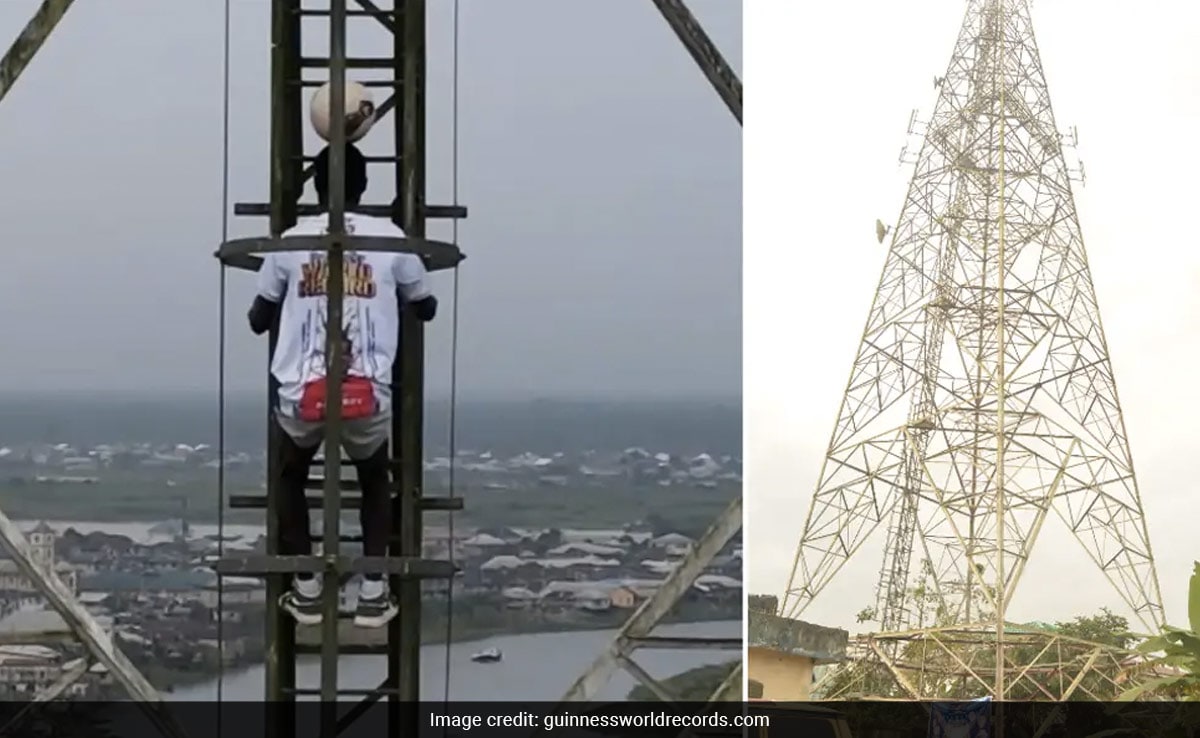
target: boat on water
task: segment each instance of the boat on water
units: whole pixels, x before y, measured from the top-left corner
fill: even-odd
[[[472,655],[470,658],[473,662],[480,663],[494,663],[502,660],[502,654],[500,650],[496,648],[487,648]]]

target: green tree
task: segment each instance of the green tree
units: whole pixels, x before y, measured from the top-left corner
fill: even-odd
[[[1096,615],[1077,617],[1070,621],[1026,626],[1030,632],[1016,635],[1006,647],[1006,660],[1011,664],[1031,664],[1027,674],[1041,679],[1059,668],[1054,662],[1060,659],[1077,664],[1084,662],[1096,645],[1129,650],[1136,641],[1125,618],[1104,609]],[[938,646],[918,639],[901,643],[894,657],[906,677],[924,693],[950,700],[977,698],[988,686],[965,674],[964,664],[983,679],[988,681],[994,671],[995,647],[993,643],[958,640],[941,636]],[[864,694],[895,699],[906,696],[892,675],[881,667],[861,662],[839,668],[822,682],[822,694],[832,698],[855,698]],[[936,599],[922,582],[908,591],[909,611],[931,613],[934,625],[951,625],[937,607]],[[1084,701],[1112,695],[1112,685],[1104,675],[1089,672],[1082,679],[1070,699]],[[1047,697],[1030,678],[1010,680],[1005,694],[1009,700],[1041,700]],[[1046,632],[1075,640],[1060,641],[1058,647],[1048,650],[1044,648],[1045,639],[1034,637],[1033,631]],[[868,608],[859,614],[859,622],[874,619],[874,612]],[[984,593],[979,593],[978,601],[984,600]]]

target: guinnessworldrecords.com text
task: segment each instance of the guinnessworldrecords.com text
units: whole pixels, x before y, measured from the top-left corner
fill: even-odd
[[[505,714],[430,714],[430,727],[463,730],[494,728],[518,728],[552,730],[563,728],[588,729],[619,728],[722,728],[769,727],[769,717],[764,715],[682,714],[657,711],[634,714],[583,714],[561,713],[540,714],[526,711]]]

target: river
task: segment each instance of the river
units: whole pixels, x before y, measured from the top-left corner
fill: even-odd
[[[453,643],[450,647],[450,696],[456,701],[556,701],[616,635],[614,630],[528,634],[494,637],[478,641]],[[662,679],[695,667],[740,659],[738,652],[698,650],[642,650],[634,659],[653,676]],[[339,661],[339,682],[346,688],[373,688],[386,676],[383,656],[343,656]],[[422,698],[437,701],[445,699],[446,645],[433,643],[422,648]],[[224,700],[258,700],[263,698],[265,667],[255,666],[225,674],[223,688]],[[654,634],[711,637],[741,637],[741,621],[722,621],[665,626]],[[173,701],[199,701],[216,699],[217,679],[210,682],[178,689],[169,697]],[[637,682],[622,669],[612,678],[599,699],[622,699]],[[319,656],[304,656],[298,668],[298,687],[319,687]],[[500,649],[504,658],[499,663],[477,664],[469,660],[471,655],[488,646]]]

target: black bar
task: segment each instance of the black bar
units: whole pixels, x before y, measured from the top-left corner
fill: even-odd
[[[422,496],[418,502],[419,509],[425,511],[458,511],[464,508],[462,496]],[[267,505],[267,497],[263,495],[229,495],[228,500],[231,509],[264,509]],[[361,508],[361,495],[343,495],[342,500],[342,510],[356,510]],[[323,503],[320,496],[312,495],[305,498],[309,509],[319,509]]]
[[[263,213],[270,216],[270,232],[277,237],[296,223],[300,166],[292,161],[294,154],[303,152],[301,88],[289,82],[300,77],[301,20],[297,13],[301,0],[273,0],[272,5],[270,180],[270,204]],[[284,572],[266,579],[266,638],[269,645],[265,653],[265,700],[272,706],[267,715],[266,738],[294,738],[296,734],[295,700],[285,690],[295,685],[295,621],[279,605],[279,599],[291,585],[291,577]],[[267,553],[279,553],[279,497],[278,482],[282,430],[268,417],[267,499]],[[278,335],[278,322],[270,331],[268,346],[268,397],[273,408],[278,384],[269,371]]]
[[[395,66],[391,58],[359,58],[347,58],[345,61],[347,69],[391,69]],[[329,58],[317,57],[301,57],[301,67],[311,69],[321,69],[331,67],[332,63]]]
[[[743,87],[740,80],[682,0],[653,0],[655,5],[710,83],[713,88],[725,103],[740,125],[743,118]]]
[[[424,205],[422,215],[425,219],[465,219],[469,216],[467,206],[439,205]],[[365,215],[397,219],[402,213],[402,208],[400,203],[386,205],[382,204],[361,204],[355,210]],[[270,205],[263,203],[235,203],[233,215],[241,217],[253,217],[270,215]],[[316,203],[300,203],[295,206],[298,216],[309,216],[321,214],[324,210]]]
[[[394,164],[400,161],[399,157],[395,156],[364,156],[364,160],[369,164]],[[305,163],[314,163],[317,157],[314,155],[304,155],[298,158]]]
[[[312,252],[337,249],[364,252],[409,253],[420,256],[429,269],[438,268],[442,269],[454,267],[465,258],[456,245],[431,239],[370,236],[324,236],[254,237],[232,239],[222,244],[215,255],[223,261],[233,257],[241,257],[276,252],[308,251]]]
[[[357,80],[358,83],[367,88],[397,88],[401,86],[401,82],[397,80]],[[287,84],[300,88],[305,88],[320,87],[328,82],[328,80],[312,79],[302,79],[296,78],[291,80]]]
[[[362,701],[344,714],[338,722],[338,728],[339,732],[345,731],[359,719],[368,712],[371,706],[377,702],[384,695],[400,696],[395,683],[392,679],[384,679],[376,689],[370,694],[366,695]]]
[[[394,14],[391,10],[380,10],[376,11],[363,9],[348,9],[346,11],[346,17],[377,17],[381,15],[390,17]],[[317,17],[326,18],[330,17],[330,10],[326,8],[300,8],[296,11],[296,15],[303,17]]]
[[[404,0],[404,11],[395,35],[395,55],[405,84],[401,87],[393,122],[402,162],[396,169],[398,201],[402,204],[402,226],[409,237],[425,238],[426,159],[426,0]],[[424,325],[407,310],[402,320],[400,353],[397,358],[401,388],[397,395],[401,406],[393,425],[394,456],[407,462],[398,476],[399,503],[393,507],[401,540],[400,553],[421,552],[423,543],[423,522],[419,504],[423,489]],[[392,578],[405,616],[389,623],[388,680],[397,685],[399,697],[389,699],[389,721],[392,734],[418,735],[420,729],[415,712],[401,714],[400,701],[415,702],[420,700],[421,598],[420,582]]]
[[[327,230],[329,236],[327,259],[326,377],[327,396],[333,399],[325,404],[325,446],[329,449],[340,449],[342,436],[342,394],[345,359],[343,352],[344,267],[346,194],[345,187],[346,137],[346,0],[330,0],[329,40],[330,58],[329,204]],[[339,660],[337,616],[339,603],[338,568],[328,564],[337,561],[333,554],[339,547],[340,503],[340,460],[335,454],[326,458],[322,516],[324,561],[317,559],[324,574],[322,640],[319,694],[322,700],[321,719],[323,738],[336,737],[337,708]],[[306,562],[298,559],[292,563],[298,566]],[[289,562],[275,561],[268,565],[284,564]]]
[[[372,644],[360,643],[342,643],[340,652],[344,655],[382,655],[386,653],[387,647],[385,643]],[[319,653],[319,645],[315,644],[297,644],[297,653],[301,654],[310,655]]]
[[[409,557],[374,557],[338,555],[330,556],[305,556],[252,555],[243,557],[232,557],[219,560],[213,568],[221,576],[257,576],[282,573],[323,573],[334,577],[331,587],[334,595],[335,613],[337,601],[337,575],[343,573],[374,573],[415,580],[453,577],[457,570],[450,562]],[[334,537],[332,549],[336,550],[338,542]],[[326,533],[332,528],[327,526]]]
[[[393,16],[395,12],[382,9],[371,0],[356,0],[357,4],[368,14],[374,18],[390,32],[394,34],[396,28]]]
[[[386,694],[395,694],[396,690],[391,690],[381,691],[377,689],[352,688],[339,690],[333,696],[366,696]],[[307,696],[316,696],[320,695],[324,700],[324,694],[322,690],[318,688],[305,688],[297,687],[290,690],[291,694]],[[338,730],[335,726],[334,732],[335,736]]]

